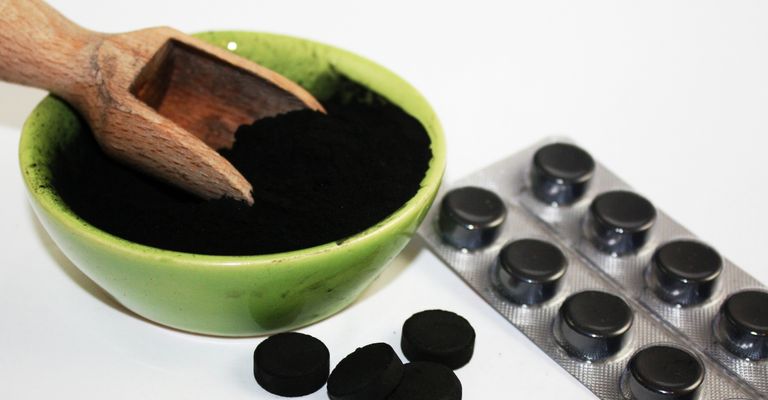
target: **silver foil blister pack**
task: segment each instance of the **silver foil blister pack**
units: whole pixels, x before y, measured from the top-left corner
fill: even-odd
[[[419,231],[429,247],[492,306],[540,348],[599,397],[606,399],[749,399],[768,398],[767,338],[763,336],[766,322],[766,287],[728,261],[642,197],[633,195],[631,188],[567,139],[560,138],[544,141],[464,178],[443,189]]]

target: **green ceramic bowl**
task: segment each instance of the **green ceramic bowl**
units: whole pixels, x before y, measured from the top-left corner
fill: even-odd
[[[228,336],[252,336],[294,329],[328,317],[351,303],[380,273],[387,263],[402,250],[422,220],[435,197],[445,166],[445,153],[443,133],[434,112],[424,98],[410,85],[387,69],[350,52],[303,39],[262,33],[238,32],[212,32],[199,34],[200,38],[233,51],[281,73],[305,87],[321,100],[330,94],[340,73],[377,92],[415,117],[425,126],[431,139],[432,160],[420,189],[404,206],[384,220],[347,240],[280,254],[253,256],[208,256],[162,250],[127,241],[100,230],[81,219],[71,211],[50,185],[49,163],[55,150],[78,135],[84,134],[84,128],[68,105],[54,97],[47,97],[36,107],[24,125],[20,145],[20,165],[34,210],[47,231],[63,252],[83,272],[127,308],[148,319],[174,328],[198,333]]]

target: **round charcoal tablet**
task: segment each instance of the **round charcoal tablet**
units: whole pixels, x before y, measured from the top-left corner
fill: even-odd
[[[402,362],[396,354],[392,347],[384,343],[375,343],[357,349],[342,360],[329,375],[327,389],[330,400],[384,400],[396,388],[402,377],[404,369]]]
[[[596,247],[605,252],[618,255],[630,253],[639,249],[646,243],[651,229],[656,219],[656,211],[653,205],[645,198],[632,192],[624,191],[612,191],[601,194],[594,199],[590,207],[590,221],[589,225],[592,238]]]
[[[439,229],[445,241],[452,246],[462,249],[472,250],[484,247],[494,242],[498,236],[502,225],[506,217],[506,209],[502,200],[493,192],[477,187],[464,187],[447,192],[442,201],[438,221]]]
[[[591,156],[584,150],[574,145],[562,143],[555,143],[540,148],[534,155],[530,174],[533,193],[542,202],[555,205],[565,205],[570,204],[579,199],[586,192],[589,183],[594,173],[595,163]]]
[[[651,273],[653,290],[659,298],[666,302],[677,305],[686,306],[700,303],[711,297],[722,269],[723,261],[719,254],[712,248],[702,243],[689,240],[677,240],[665,244],[658,248],[654,254],[651,264]]]
[[[299,333],[289,332],[272,336],[261,342],[257,347],[254,353],[254,375],[256,380],[263,388],[271,393],[282,396],[291,397],[308,395],[320,389],[325,383],[328,377],[329,369],[329,352],[326,346],[319,340],[311,336]]]
[[[428,362],[414,362],[405,365],[404,373],[401,381],[395,390],[388,398],[388,400],[460,400],[462,397],[462,387],[460,381],[451,369],[441,364]]]
[[[768,359],[768,293],[760,291],[751,290],[737,293],[728,298],[722,305],[716,326],[718,338],[722,345],[737,356],[753,360],[761,360]]]
[[[528,305],[538,304],[550,299],[556,294],[559,288],[562,276],[565,274],[567,263],[566,257],[559,248],[554,245],[544,241],[533,239],[521,239],[508,244],[499,252],[497,273],[498,282],[504,295],[519,304]]]
[[[556,326],[565,347],[571,354],[583,359],[593,361],[603,359],[619,352],[624,346],[627,340],[629,331],[633,322],[633,313],[625,301],[618,297],[604,292],[594,291],[585,291],[570,296],[561,306]]]
[[[466,319],[454,313],[441,310],[429,310],[417,313],[406,320],[403,326],[401,345],[402,350],[407,359],[414,362],[419,361],[426,361],[439,363],[453,369],[457,369],[467,364],[472,357],[474,351],[475,331]]]
[[[635,354],[629,362],[628,367],[628,387],[635,400],[695,400],[698,396],[700,387],[704,378],[704,368],[700,361],[686,351],[674,347],[662,346],[652,346],[644,349]]]

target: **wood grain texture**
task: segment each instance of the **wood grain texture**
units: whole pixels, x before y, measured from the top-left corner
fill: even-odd
[[[240,125],[248,124],[255,120],[307,107],[301,100],[271,82],[248,71],[227,63],[194,47],[173,40],[166,43],[141,72],[131,89],[135,96],[159,112],[194,134],[215,149],[230,148],[234,142],[234,133]]]
[[[306,91],[281,75],[226,51],[167,27],[153,28],[121,34],[96,33],[79,27],[39,0],[0,0],[0,79],[49,90],[71,103],[85,117],[102,149],[113,158],[205,198],[230,197],[252,203],[252,187],[229,162],[213,149],[232,146],[237,126],[261,118],[301,108],[309,108],[323,112],[322,106]]]

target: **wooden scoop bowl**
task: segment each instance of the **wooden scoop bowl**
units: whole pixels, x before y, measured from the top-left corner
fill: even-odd
[[[226,196],[253,204],[252,187],[229,162],[214,150],[232,146],[236,129],[255,120],[303,108],[325,112],[319,102],[294,82],[257,64],[167,27],[152,28],[121,34],[99,33],[80,28],[40,0],[0,0],[0,80],[46,89],[61,97],[79,110],[91,127],[103,151],[115,159],[207,199]]]

